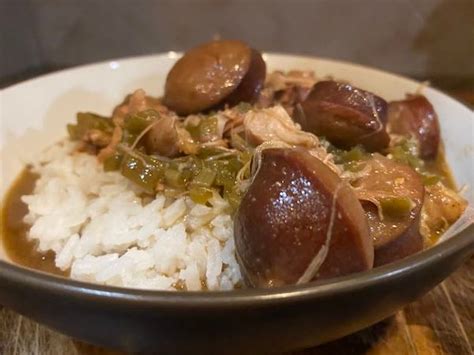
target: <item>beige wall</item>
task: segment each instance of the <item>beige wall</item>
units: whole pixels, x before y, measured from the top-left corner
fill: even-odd
[[[420,78],[445,78],[464,81],[474,78],[474,0],[262,0],[155,0],[0,0],[0,35],[1,42],[0,65],[0,77],[8,77],[28,70],[63,67],[110,58],[172,50],[181,50],[217,35],[246,40],[257,48],[269,51],[303,53],[347,60],[377,67]]]

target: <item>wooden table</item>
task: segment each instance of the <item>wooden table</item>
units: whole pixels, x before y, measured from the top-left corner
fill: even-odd
[[[408,306],[392,317],[371,327],[341,339],[315,348],[293,353],[295,355],[357,355],[361,354],[374,355],[380,354],[415,355],[433,354],[470,355],[474,354],[474,256],[450,277],[422,298]],[[4,308],[0,309],[0,354],[16,354],[27,355],[31,354],[52,355],[60,354],[97,355],[109,355],[121,353],[99,348],[76,341],[52,331]],[[474,106],[474,89],[451,93]]]

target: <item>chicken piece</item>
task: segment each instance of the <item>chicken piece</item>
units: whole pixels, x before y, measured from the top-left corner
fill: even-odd
[[[282,106],[275,106],[271,108],[250,111],[245,114],[243,123],[244,127],[244,133],[247,141],[256,146],[266,142],[280,142],[290,146],[307,148],[309,153],[322,161],[340,176],[342,170],[334,163],[332,155],[328,154],[325,148],[314,134],[308,132],[302,131],[299,125],[294,122]]]
[[[162,156],[171,157],[177,156],[179,153],[179,138],[176,127],[177,121],[176,117],[165,115],[157,119],[150,127],[150,129],[146,134],[144,138],[144,143],[148,154],[157,154]]]
[[[266,85],[267,87],[272,89],[275,91],[282,91],[286,89],[291,86],[298,86],[304,88],[311,89],[317,80],[313,71],[305,71],[293,70],[286,73],[279,71],[275,71],[271,73],[268,77]]]
[[[132,94],[127,96],[122,104],[121,104],[114,109],[112,117],[115,123],[123,127],[123,123],[127,115],[137,113],[148,109],[152,109],[156,110],[159,114],[169,114],[170,112],[168,108],[162,104],[160,100],[146,95],[146,92],[142,89],[138,89]]]
[[[272,106],[277,103],[283,106],[287,110],[288,114],[293,115],[295,111],[295,106],[305,100],[317,80],[313,71],[290,71],[286,73],[279,71],[275,71],[268,76],[268,77],[265,87],[262,91],[258,102],[258,106],[263,108]]]
[[[111,136],[105,132],[101,130],[97,129],[91,129],[86,132],[86,133],[81,140],[95,147],[102,148],[106,146],[110,143],[111,139]]]
[[[320,145],[318,138],[314,135],[310,133],[302,131],[298,125],[294,123],[291,118],[282,106],[276,106],[271,108],[249,111],[244,118],[245,137],[250,143],[257,146],[266,141],[277,141],[286,143],[292,146],[299,146],[309,148],[313,148]]]
[[[113,112],[113,120],[115,124],[115,129],[111,140],[108,145],[100,152],[98,158],[102,161],[114,153],[118,145],[122,139],[122,128],[128,116],[151,109],[156,110],[158,119],[149,126],[144,133],[143,141],[149,154],[158,154],[163,156],[172,157],[178,154],[186,144],[179,139],[184,135],[178,133],[177,123],[179,117],[162,104],[160,100],[147,96],[145,90],[139,89],[127,97],[122,104],[116,107]]]
[[[219,111],[216,115],[220,121],[224,123],[223,132],[223,136],[227,136],[236,130],[238,131],[242,129],[245,114],[246,113],[237,107],[233,107],[222,111]]]
[[[102,149],[100,151],[98,155],[97,154],[97,158],[100,162],[104,162],[108,157],[112,156],[115,152],[122,139],[123,131],[122,127],[118,125],[116,125],[113,132],[112,137],[108,145]]]
[[[420,231],[424,238],[427,244],[432,244],[432,238],[440,235],[452,224],[457,220],[458,220],[466,208],[468,203],[464,198],[457,193],[440,182],[425,187],[426,193],[424,202],[421,213],[421,226]]]

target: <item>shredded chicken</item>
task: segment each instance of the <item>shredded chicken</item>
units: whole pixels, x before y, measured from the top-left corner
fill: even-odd
[[[178,143],[179,151],[184,153],[185,154],[195,154],[197,153],[199,149],[198,145],[196,144],[190,134],[185,128],[180,126],[179,124],[176,128],[178,140]]]
[[[105,147],[110,144],[111,140],[111,136],[108,134],[100,130],[96,129],[91,129],[85,133],[81,140],[86,143],[92,145],[96,147],[101,148]]]
[[[169,114],[171,112],[167,107],[163,105],[159,99],[154,98],[147,96],[145,91],[142,89],[138,89],[132,94],[127,96],[123,103],[115,108],[112,115],[114,123],[123,127],[123,123],[127,115],[137,113],[149,109],[154,109],[159,113],[163,115]]]
[[[279,71],[275,71],[269,74],[266,83],[265,87],[271,89],[275,91],[281,91],[286,89],[290,86],[299,86],[303,88],[311,88],[316,82],[316,77],[313,71],[305,71],[293,70],[286,73]]]
[[[101,162],[105,161],[108,157],[112,156],[115,152],[122,139],[123,131],[122,127],[118,125],[116,125],[113,132],[111,140],[107,146],[101,150],[100,151],[97,157],[97,159]]]
[[[254,145],[258,145],[266,141],[281,141],[294,146],[300,146],[308,148],[316,147],[320,145],[317,137],[310,133],[302,131],[298,125],[294,123],[291,118],[281,105],[270,108],[250,111],[244,116],[245,138]]]
[[[235,107],[233,108],[229,108],[223,111],[217,112],[217,117],[221,120],[225,122],[223,132],[224,135],[228,134],[233,131],[234,133],[237,128],[242,126],[245,115],[245,113]]]
[[[457,193],[440,182],[434,185],[426,186],[425,191],[425,198],[421,213],[421,222],[420,231],[424,238],[429,241],[433,236],[438,236],[445,231],[447,227],[456,221],[463,213],[467,206],[467,201]]]
[[[305,100],[317,80],[313,71],[290,71],[286,73],[280,71],[276,71],[268,75],[265,87],[262,91],[258,103],[257,102],[258,107],[269,107],[275,104],[279,104],[283,106],[291,116],[292,115],[297,104]]]
[[[115,125],[115,127],[111,138],[107,145],[101,149],[98,155],[99,161],[103,161],[114,154],[118,146],[122,139],[123,133],[123,126],[127,115],[137,113],[152,108],[163,115],[175,115],[159,102],[159,100],[146,96],[145,90],[139,89],[125,99],[123,103],[114,109],[112,119]]]
[[[257,146],[265,142],[282,142],[291,146],[295,146],[307,148],[310,154],[321,160],[334,171],[339,174],[341,173],[340,168],[335,165],[332,158],[314,134],[308,132],[302,131],[298,124],[294,122],[282,106],[275,106],[271,108],[250,111],[246,113],[243,122],[245,139],[252,144]]]
[[[171,157],[175,156],[179,153],[180,143],[179,136],[177,132],[177,117],[169,115],[162,115],[150,126],[150,130],[145,135],[145,144],[148,154],[157,154],[162,156]]]
[[[122,139],[122,128],[127,116],[149,109],[154,109],[159,113],[163,123],[153,124],[146,136],[142,137],[146,144],[161,154],[162,149],[155,149],[158,143],[162,141],[172,145],[172,149],[166,152],[165,156],[173,156],[179,153],[194,154],[199,150],[197,144],[185,128],[186,124],[192,123],[199,124],[200,115],[190,115],[183,122],[158,99],[147,96],[145,90],[139,89],[127,97],[122,104],[116,107],[112,117],[115,127],[112,137],[107,140],[103,139],[91,132],[88,142],[101,149],[98,157],[102,161],[113,154]],[[258,103],[256,107],[265,107],[280,102],[290,114],[294,105],[302,101],[306,96],[316,81],[314,73],[310,71],[293,71],[286,73],[276,71],[269,75],[265,89],[269,100],[267,104]],[[321,147],[316,136],[302,131],[292,120],[280,105],[275,111],[277,116],[282,116],[272,120],[274,132],[280,141],[296,146],[301,146],[309,148],[311,153],[333,167],[335,171],[340,172],[338,168],[332,163],[332,157],[328,155],[325,149]],[[226,147],[230,133],[240,132],[245,125],[244,120],[247,114],[237,107],[232,107],[216,113],[218,128],[215,136],[207,137],[206,141],[198,143],[212,146]],[[258,129],[259,122],[249,119],[247,123],[251,122],[252,128],[248,133],[258,141],[257,145],[264,141],[272,140],[263,131]],[[262,93],[263,101],[266,93]],[[289,132],[284,132],[289,128]]]
[[[115,126],[114,132],[111,140],[107,146],[99,152],[98,158],[102,161],[114,153],[118,145],[122,139],[122,128],[128,115],[144,111],[148,109],[152,109],[158,112],[159,116],[158,120],[150,124],[135,142],[135,146],[141,139],[145,144],[147,150],[151,153],[166,157],[176,156],[180,153],[189,154],[195,154],[198,148],[188,131],[184,128],[184,124],[174,112],[169,110],[166,106],[162,105],[160,100],[147,96],[144,90],[140,89],[127,97],[123,104],[119,105],[113,112],[113,119]],[[196,119],[199,120],[198,116],[189,117],[188,120]]]
[[[200,115],[192,114],[190,115],[188,115],[184,120],[184,124],[185,126],[189,125],[194,126],[198,126],[202,118]]]

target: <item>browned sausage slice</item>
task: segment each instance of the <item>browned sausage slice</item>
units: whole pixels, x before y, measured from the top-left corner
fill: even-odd
[[[354,185],[357,195],[361,200],[367,216],[371,235],[373,239],[375,254],[374,266],[382,265],[397,260],[421,250],[423,246],[423,240],[419,230],[420,215],[424,197],[424,187],[420,175],[408,166],[393,161],[379,154],[373,154],[373,158],[366,161],[368,174],[358,180]],[[387,206],[385,214],[383,206]],[[408,208],[404,203],[409,202]]]
[[[391,132],[393,133],[406,135],[407,134],[414,136],[419,141],[420,157],[423,159],[432,159],[436,158],[438,152],[440,139],[440,129],[437,114],[428,99],[420,95],[413,95],[404,100],[391,102],[388,109],[388,125]]]
[[[243,199],[236,215],[234,227],[237,255],[245,279],[254,287],[268,287],[305,282],[319,278],[327,278],[370,269],[373,263],[373,247],[363,209],[352,188],[323,163],[302,149],[269,149],[264,151],[260,168],[252,184]]]
[[[199,112],[210,108],[222,102],[241,85],[244,78],[249,71],[252,62],[258,67],[252,72],[253,84],[260,84],[258,79],[256,83],[255,75],[260,79],[261,73],[261,64],[258,52],[254,52],[243,42],[231,40],[221,40],[207,43],[190,50],[181,58],[177,61],[168,74],[165,87],[164,103],[173,110],[182,115]],[[240,92],[246,98],[255,94],[250,87],[250,82],[244,83],[245,88]]]
[[[370,151],[378,151],[388,146],[390,139],[385,129],[387,109],[387,104],[385,100],[369,92],[353,87],[348,84],[339,83],[334,81],[322,81],[315,84],[312,90],[302,105],[304,116],[301,122],[302,128],[317,135],[326,137],[334,145],[344,148],[348,148],[360,144]]]
[[[223,104],[227,104],[231,106],[244,102],[252,103],[256,102],[264,85],[266,74],[266,64],[260,52],[252,48],[252,55],[249,70],[237,88],[229,96],[225,98]]]

